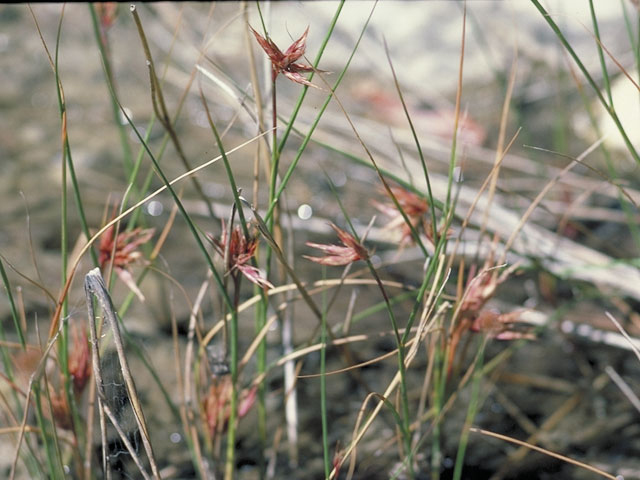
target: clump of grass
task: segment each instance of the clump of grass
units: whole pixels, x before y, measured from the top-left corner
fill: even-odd
[[[624,224],[634,236],[637,205],[632,180],[623,185],[606,149],[607,175],[592,167],[575,174],[600,144],[586,146],[580,155],[537,148],[537,154],[557,154],[570,162],[547,178],[529,180],[533,193],[523,206],[509,205],[503,184],[512,178],[519,130],[509,136],[518,76],[515,59],[503,93],[496,144],[489,154],[461,141],[466,98],[475,94],[465,86],[466,6],[460,16],[461,43],[450,136],[435,149],[422,138],[419,107],[410,101],[386,39],[382,43],[389,71],[377,72],[388,86],[403,123],[389,137],[367,133],[366,120],[351,113],[353,99],[343,90],[376,6],[371,9],[338,72],[321,71],[324,54],[344,13],[340,2],[318,46],[309,37],[320,26],[296,24],[289,48],[282,50],[274,39],[287,36],[273,27],[262,5],[246,7],[233,22],[241,22],[251,59],[259,53],[266,63],[268,94],[261,92],[257,64],[226,72],[203,48],[181,93],[174,90],[176,47],[162,60],[149,29],[155,6],[116,15],[112,6],[88,7],[122,159],[118,196],[110,218],[99,219],[90,205],[115,203],[87,189],[73,159],[63,75],[59,67],[65,9],[61,11],[53,57],[34,11],[38,33],[52,69],[60,117],[60,285],[34,280],[2,255],[0,269],[12,319],[11,330],[0,324],[0,350],[7,389],[1,409],[15,444],[9,476],[94,478],[195,476],[237,478],[241,464],[254,464],[259,478],[280,478],[296,471],[327,478],[403,477],[464,478],[471,474],[471,462],[492,449],[478,440],[488,436],[522,446],[501,465],[493,461],[493,479],[517,475],[529,448],[612,479],[616,476],[577,458],[569,446],[558,452],[545,438],[579,404],[581,392],[560,382],[518,372],[520,383],[548,384],[571,395],[538,426],[507,400],[509,413],[528,435],[524,440],[492,431],[487,402],[511,359],[527,352],[528,341],[552,347],[559,336],[551,320],[531,324],[532,305],[519,296],[504,306],[505,292],[542,288],[542,277],[571,282],[575,302],[594,294],[588,284],[608,282],[636,268],[629,259],[614,259],[537,224],[535,214],[558,187],[597,181],[611,187],[624,212]],[[108,31],[116,25],[134,31],[140,43],[136,62],[147,69],[150,119],[144,133],[125,106]],[[639,159],[612,103],[605,51],[626,75],[600,35],[594,5],[590,5],[605,94],[555,22],[536,0],[532,0],[618,127],[632,158]],[[332,158],[321,165],[326,173],[316,184],[330,194],[322,210],[334,213],[317,227],[294,228],[291,218],[300,184],[321,169],[308,167],[318,153]],[[154,340],[135,332],[134,317],[154,312],[171,319],[172,370],[153,363]],[[207,126],[208,161],[194,160],[190,132],[182,126],[184,103],[194,99]],[[31,326],[18,285],[34,284],[51,305],[46,334]],[[371,172],[366,198],[352,204],[327,167],[337,158],[347,176]],[[227,125],[219,110],[221,100],[207,89],[209,79],[235,99],[237,111]],[[600,391],[609,377],[634,405],[638,398],[611,367],[592,383]],[[224,201],[219,205],[207,194],[207,175],[219,162]],[[141,213],[143,206],[161,198],[172,210],[162,225]],[[70,187],[82,236],[72,253]],[[165,434],[171,428],[185,462],[173,465]],[[462,179],[468,164],[481,159],[488,165],[482,178]],[[239,150],[255,147],[253,177],[245,175]],[[88,319],[73,308],[83,276]],[[640,52],[630,13],[625,10],[632,48]],[[188,321],[182,326],[175,311],[186,305]],[[310,440],[299,434],[312,429],[318,416],[322,421]],[[316,455],[322,457],[322,469],[307,472]],[[197,71],[203,73],[197,93],[191,91]],[[161,126],[161,139],[152,135],[154,120]],[[183,293],[184,306],[172,296],[174,289]],[[181,26],[177,21],[172,42],[178,42]],[[323,128],[324,123],[344,125],[342,129]],[[559,303],[557,291],[544,293]],[[160,419],[158,403],[169,413]],[[314,62],[304,55],[316,48]],[[140,148],[134,159],[132,137]]]

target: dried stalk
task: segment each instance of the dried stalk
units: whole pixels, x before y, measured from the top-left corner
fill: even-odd
[[[119,330],[117,316],[111,299],[100,272],[100,268],[94,268],[85,277],[84,285],[87,303],[91,337],[93,369],[98,395],[98,400],[103,448],[103,470],[109,479],[111,474],[107,467],[106,442],[106,425],[104,414],[109,418],[136,464],[144,478],[151,478],[145,470],[138,456],[109,406],[105,394],[100,361],[98,340],[96,332],[96,316],[93,299],[95,297],[111,329],[122,373],[129,398],[146,453],[148,457],[153,477],[157,479],[161,478],[154,456],[145,420],[125,353],[123,341]]]

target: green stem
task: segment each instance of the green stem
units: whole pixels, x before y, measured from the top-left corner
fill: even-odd
[[[110,57],[108,53],[108,48],[106,32],[104,38],[101,32],[99,22],[93,2],[88,4],[92,21],[93,29],[103,66],[106,81],[114,86],[113,88],[115,92],[115,82],[111,67]],[[123,123],[120,120],[118,105],[114,98],[110,95],[110,100],[114,122],[118,130],[123,156],[123,161],[126,177],[130,179],[133,169],[131,148],[127,137],[127,133]]]
[[[471,393],[471,398],[469,404],[466,418],[461,433],[456,459],[453,476],[453,480],[460,480],[462,477],[462,471],[464,463],[464,459],[469,437],[470,429],[479,407],[479,394],[481,382],[483,376],[482,369],[484,350],[486,344],[483,340],[483,344],[480,349],[474,367],[474,376]]]
[[[530,0],[542,15],[545,20],[554,32],[559,40],[573,59],[593,89],[598,98],[614,122],[623,139],[628,150],[636,162],[640,164],[640,156],[628,137],[613,107],[608,104],[595,81],[560,30],[558,26],[546,10],[542,6],[538,0]]]
[[[237,308],[239,304],[240,294],[241,276],[236,274],[234,277],[234,306],[228,331],[229,331],[229,344],[230,364],[232,388],[230,403],[230,411],[228,423],[226,459],[225,464],[225,480],[231,480],[234,478],[235,466],[235,445],[238,402],[238,329],[237,314],[234,315],[233,312],[237,312]]]
[[[295,169],[313,134],[333,96],[333,92],[337,89],[347,71],[354,56],[374,11],[375,5],[374,5],[357,41],[345,65],[333,86],[331,91],[315,118],[313,123],[304,138],[290,166],[289,166],[282,179],[273,200],[270,204],[264,217],[265,221],[269,220],[273,214],[277,200],[285,189]],[[328,34],[332,32],[342,7],[342,2],[334,17]],[[292,120],[290,120],[283,135],[283,140],[288,134],[290,129],[293,129],[293,119],[296,118],[292,116]],[[318,56],[316,64],[320,61]],[[281,141],[281,147],[285,146]],[[307,92],[303,88],[303,93]]]
[[[411,448],[411,443],[409,413],[409,405],[406,379],[405,356],[405,347],[400,336],[398,327],[389,298],[379,276],[370,260],[367,259],[368,267],[378,286],[384,299],[392,326],[395,334],[398,351],[397,361],[400,374],[402,419],[402,431],[405,451],[407,455],[407,461],[409,472],[409,477],[414,479],[415,475],[413,468],[413,452]]]
[[[439,342],[436,342],[436,349],[434,353],[434,376],[433,405],[434,417],[432,438],[433,438],[431,450],[431,479],[436,480],[440,479],[440,470],[442,463],[440,443],[440,435],[441,431],[440,420],[440,414],[442,410],[443,396],[441,386],[444,381],[443,378],[446,378],[446,366],[444,365],[442,348]]]
[[[327,330],[326,290],[323,290],[322,297],[322,304],[321,336],[320,341],[322,346],[320,353],[320,393],[321,413],[322,431],[323,453],[325,477],[328,480],[331,470],[331,461],[329,448],[328,433],[326,377],[326,347],[328,339]],[[323,279],[326,279],[326,268],[323,266]]]
[[[290,118],[284,131],[279,145],[278,146],[278,153],[282,152],[287,141],[304,99],[308,91],[309,87],[304,85]],[[315,59],[312,65],[314,69],[317,69],[326,47],[331,37],[344,4],[345,0],[341,0],[331,22],[328,30],[319,49]],[[313,78],[315,73],[313,70],[308,78],[310,82]]]
[[[18,338],[23,351],[26,351],[26,341],[21,327],[19,318],[12,293],[10,284],[1,257],[0,259],[0,274],[6,291],[10,306],[12,317]],[[3,362],[7,376],[12,380],[12,372],[11,363],[6,348],[2,347]],[[4,329],[0,321],[0,340],[4,341],[5,339]]]

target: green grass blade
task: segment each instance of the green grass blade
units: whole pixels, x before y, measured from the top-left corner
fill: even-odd
[[[269,206],[265,215],[265,220],[270,219],[278,199],[282,194],[286,187],[295,169],[313,134],[333,96],[333,93],[331,93],[320,108],[318,113],[307,133],[303,136],[303,140],[291,164],[283,176],[278,189],[274,196],[274,200]],[[375,3],[366,21],[346,63],[335,82],[332,88],[332,92],[337,89],[347,71],[363,37],[367,27],[375,9]],[[290,126],[293,123],[289,122]]]
[[[453,475],[453,480],[461,480],[466,450],[467,449],[470,430],[476,415],[479,408],[479,392],[483,377],[482,370],[484,350],[487,341],[483,341],[483,345],[480,347],[476,361],[474,365],[474,378],[472,383],[471,398],[468,406],[467,415],[462,430],[458,444],[458,448]]]
[[[559,40],[573,59],[581,71],[596,94],[598,98],[614,122],[624,141],[629,152],[637,163],[640,163],[640,156],[631,142],[613,107],[608,105],[606,100],[602,94],[599,87],[565,37],[555,22],[538,0],[530,0],[542,15],[545,20],[554,32]]]
[[[305,97],[309,88],[307,85],[304,85],[299,97],[297,101],[278,145],[278,155],[283,151]],[[343,7],[345,0],[341,0],[331,21],[329,27],[321,44],[315,59],[312,64],[315,70],[317,69],[326,47],[332,35]],[[315,73],[312,71],[307,79],[311,81]]]
[[[132,159],[132,151],[127,137],[127,133],[123,123],[120,120],[118,105],[113,96],[109,95],[113,117],[113,121],[118,130],[123,156],[122,158],[126,177],[131,178],[134,169],[134,165]],[[102,63],[106,81],[113,85],[114,79],[111,63],[107,50],[107,46],[103,41],[101,30],[95,7],[93,3],[88,3],[88,6],[92,22],[94,36],[96,40]],[[106,31],[104,40],[106,41]]]
[[[22,329],[12,293],[10,283],[8,278],[1,257],[0,259],[0,275],[2,279],[9,302],[12,317],[18,338],[23,350],[26,350],[26,343],[23,330]],[[6,348],[2,347],[4,368],[10,379],[11,377],[10,371],[12,371]],[[0,321],[0,339],[6,340],[3,328]]]

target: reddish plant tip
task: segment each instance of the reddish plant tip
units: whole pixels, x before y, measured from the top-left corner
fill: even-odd
[[[250,263],[256,252],[258,244],[258,239],[253,236],[245,237],[240,225],[233,228],[229,237],[225,224],[223,222],[222,229],[222,233],[219,239],[213,238],[210,234],[209,236],[218,254],[224,259],[227,251],[227,243],[228,245],[228,254],[227,263],[225,266],[227,273],[233,276],[240,272],[248,280],[266,290],[270,289],[275,287],[264,276],[261,271]]]
[[[489,337],[501,340],[535,339],[535,335],[528,331],[519,331],[512,329],[512,326],[518,324],[522,311],[516,311],[503,314],[493,309],[486,309],[479,313],[474,319],[469,329],[474,332],[487,334]]]
[[[148,242],[152,237],[154,233],[154,228],[144,229],[139,227],[129,231],[120,232],[114,239],[115,231],[115,225],[111,225],[101,236],[99,246],[99,260],[100,268],[104,271],[105,267],[113,263],[114,270],[118,276],[138,297],[142,301],[144,301],[144,297],[137,286],[130,269],[132,264],[142,258],[142,253],[137,249],[142,245]]]
[[[219,433],[224,432],[227,428],[230,415],[230,403],[232,392],[231,377],[226,375],[216,380],[211,384],[202,401],[202,405],[209,435],[213,439]],[[257,385],[247,389],[243,389],[239,394],[238,418],[242,418],[248,414],[255,403],[257,395]]]
[[[497,266],[494,265],[493,254],[493,252],[486,260],[482,271],[476,275],[470,277],[463,299],[461,307],[461,316],[470,318],[476,316],[483,308],[486,304],[488,300],[494,296],[498,286],[507,280],[513,269],[512,267],[504,270],[500,273],[496,270]],[[475,266],[473,266],[471,271],[475,272]]]
[[[369,253],[364,246],[357,241],[354,236],[343,230],[332,223],[330,225],[336,232],[343,246],[328,244],[321,244],[310,242],[306,242],[307,246],[318,249],[325,253],[324,257],[303,256],[304,258],[320,264],[331,266],[344,266],[359,260],[367,260],[369,257]]]
[[[114,23],[117,15],[118,3],[116,2],[100,2],[95,4],[97,13],[99,18],[101,27],[105,30],[109,29]]]
[[[372,201],[374,207],[390,219],[384,228],[388,230],[393,230],[400,229],[400,245],[405,245],[413,243],[411,227],[416,229],[422,224],[428,238],[432,239],[433,234],[431,226],[425,220],[425,216],[429,208],[428,202],[420,196],[401,187],[390,187],[391,192],[396,199],[399,205],[412,226],[408,225],[395,203],[391,201],[383,203]]]
[[[74,390],[78,394],[83,391],[91,374],[91,356],[87,334],[85,330],[74,325],[72,329],[73,341],[73,349],[69,352],[68,361],[68,370],[72,378]]]
[[[295,62],[303,56],[306,50],[306,41],[309,29],[309,26],[302,35],[290,45],[284,53],[278,47],[270,38],[265,38],[250,26],[249,26],[259,44],[270,59],[272,66],[272,79],[274,80],[281,73],[290,80],[294,82],[316,88],[320,88],[307,80],[301,73],[316,71],[313,67]]]

